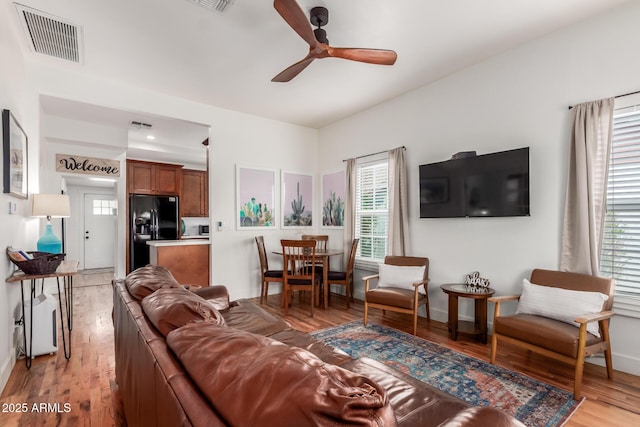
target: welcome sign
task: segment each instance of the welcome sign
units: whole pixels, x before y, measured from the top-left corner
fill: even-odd
[[[120,162],[117,160],[104,159],[62,154],[56,154],[56,171],[61,172],[116,177],[120,177]]]

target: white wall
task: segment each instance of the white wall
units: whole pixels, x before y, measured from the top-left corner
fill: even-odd
[[[637,52],[640,38],[640,4],[635,2],[610,13],[510,51],[427,86],[322,129],[319,134],[319,169],[330,170],[339,167],[342,159],[405,145],[409,177],[411,246],[413,255],[430,257],[430,295],[432,317],[446,322],[447,300],[438,285],[464,280],[464,275],[477,270],[491,281],[498,294],[517,293],[533,267],[557,269],[563,209],[571,117],[567,107],[577,103],[640,90],[640,57],[630,52]],[[445,160],[458,151],[476,150],[480,154],[515,148],[530,146],[531,184],[531,217],[521,218],[419,219],[418,168],[420,164]],[[617,316],[612,323],[612,336],[616,369],[640,374],[640,341],[627,339],[640,325],[640,320]],[[466,300],[460,311],[470,319],[474,310]]]
[[[0,109],[7,109],[11,110],[30,138],[37,123],[26,112],[23,102],[24,86],[24,63],[10,25],[0,25],[0,56],[2,63],[0,70]],[[20,295],[20,285],[13,283],[9,284],[1,280],[0,287],[0,389],[4,388],[15,362],[18,331],[14,327],[14,318],[19,317]],[[0,193],[0,251],[10,245],[21,248],[31,249],[28,244],[32,239],[36,239],[36,221],[29,218],[29,202]],[[38,173],[34,155],[37,151],[38,142],[29,139],[29,192],[37,188]],[[4,278],[10,275],[14,268],[6,256],[2,256],[0,263],[0,277]],[[10,3],[2,3],[0,7],[0,15],[7,15],[14,12]],[[9,203],[16,203],[17,210],[15,214],[9,215]]]
[[[228,284],[232,299],[259,295],[258,259],[253,238],[258,231],[235,231],[235,165],[277,169],[278,177],[281,169],[316,173],[317,130],[310,129],[222,109],[128,86],[112,81],[85,75],[75,68],[64,69],[33,63],[27,63],[27,104],[37,110],[40,95],[48,95],[102,106],[130,111],[138,111],[200,123],[211,127],[210,144],[210,205],[212,253],[212,282]],[[48,141],[42,156],[43,182],[57,182],[60,178],[51,164],[57,141]],[[269,248],[276,249],[283,234],[278,230],[259,230],[264,235]],[[223,220],[228,226],[228,230],[216,232],[212,223]],[[70,133],[59,138],[82,139]],[[47,131],[55,126],[49,122]],[[124,261],[124,242],[121,254]]]

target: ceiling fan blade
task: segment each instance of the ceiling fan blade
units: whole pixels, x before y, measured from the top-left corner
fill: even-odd
[[[294,64],[287,68],[277,75],[270,81],[274,82],[287,82],[294,78],[310,64],[315,58],[315,57],[310,54],[302,60]]]
[[[318,44],[318,43],[306,15],[299,5],[296,0],[274,0],[274,7],[291,28],[313,48]]]
[[[391,50],[375,49],[349,48],[338,48],[328,47],[327,52],[329,56],[339,58],[374,64],[385,65],[393,65],[397,58],[396,52]]]

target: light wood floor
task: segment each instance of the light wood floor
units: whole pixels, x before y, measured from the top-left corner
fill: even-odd
[[[121,415],[114,370],[113,327],[111,318],[112,302],[112,289],[109,284],[74,288],[74,313],[72,358],[67,362],[61,350],[56,355],[35,357],[31,370],[26,369],[24,359],[18,360],[5,389],[0,397],[0,426],[119,426]],[[607,381],[604,368],[586,364],[583,389],[586,400],[565,426],[640,426],[640,377],[617,372],[614,382]],[[504,346],[496,362],[501,366],[517,371],[567,390],[572,390],[571,367]],[[361,319],[363,315],[363,303],[356,302],[347,311],[345,299],[332,294],[329,310],[317,309],[313,318],[308,315],[308,302],[295,298],[287,319],[295,328],[307,332]],[[429,324],[425,319],[419,318],[419,336],[488,362],[488,346],[463,339],[455,342],[448,339],[446,325],[433,321]],[[370,321],[407,331],[411,329],[410,317],[389,312],[383,317],[379,310],[371,310]],[[263,307],[274,314],[281,315],[280,295],[272,295]],[[33,404],[50,403],[44,412],[33,411]],[[27,406],[27,412],[15,412],[16,404]],[[65,412],[64,403],[69,403],[69,412]]]

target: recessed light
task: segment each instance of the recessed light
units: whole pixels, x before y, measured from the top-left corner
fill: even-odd
[[[155,136],[151,135],[147,135],[146,138],[149,140],[155,140]]]

